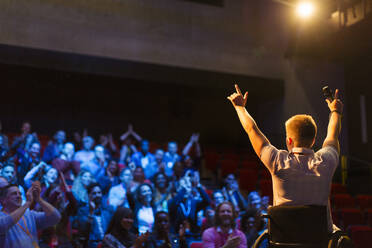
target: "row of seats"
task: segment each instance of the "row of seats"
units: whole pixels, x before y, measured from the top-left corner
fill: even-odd
[[[370,195],[358,195],[354,197],[347,193],[337,194],[333,194],[332,192],[331,197],[331,202],[334,210],[345,208],[357,208],[361,210],[362,211],[366,210],[364,209],[372,208],[372,196]]]

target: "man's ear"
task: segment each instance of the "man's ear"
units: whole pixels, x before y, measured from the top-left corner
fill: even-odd
[[[290,145],[294,144],[293,143],[293,142],[292,138],[288,137],[287,139],[287,143]]]

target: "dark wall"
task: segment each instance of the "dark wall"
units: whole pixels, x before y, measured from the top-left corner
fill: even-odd
[[[349,144],[348,175],[348,184],[353,192],[364,193],[371,193],[372,191],[371,167],[372,155],[372,117],[371,113],[372,107],[372,79],[371,75],[372,59],[359,57],[359,59],[351,60],[347,61],[345,68],[345,74],[346,84],[348,116],[347,118],[349,129],[348,128],[350,145]],[[360,98],[363,94],[365,98],[366,119],[367,129],[367,142],[363,142],[362,137],[362,131],[361,113]]]
[[[84,67],[84,72],[70,72],[59,62],[60,69],[48,69],[47,62],[51,63],[51,67],[55,66],[50,56],[45,58],[41,67],[39,63],[37,68],[28,66],[0,64],[0,71],[2,78],[2,93],[0,114],[4,132],[17,132],[23,120],[31,120],[34,130],[40,133],[51,135],[55,130],[64,129],[69,132],[82,130],[86,127],[91,135],[97,135],[101,133],[112,133],[117,137],[125,131],[129,123],[133,124],[136,131],[144,137],[154,141],[163,142],[174,139],[185,143],[192,132],[200,132],[203,143],[230,145],[234,146],[241,143],[249,144],[239,123],[235,112],[226,98],[234,90],[232,82],[237,80],[244,89],[250,89],[254,97],[250,97],[250,111],[254,113],[269,100],[280,100],[282,92],[282,85],[280,81],[209,72],[204,72],[170,67],[166,68],[157,66],[122,63],[120,75],[115,75],[115,67],[120,68],[120,63],[110,67],[110,61],[98,59],[83,59]],[[93,70],[103,64],[109,69],[107,74]],[[140,72],[142,68],[145,73],[138,77],[133,77],[134,72]],[[86,72],[86,68],[90,68],[90,72]]]
[[[372,78],[371,73],[372,63],[372,59],[364,59],[362,60],[349,62],[346,67],[346,72],[345,74],[347,91],[347,105],[349,117],[348,119],[350,143],[350,154],[361,159],[372,161],[372,116],[370,115],[372,108]],[[361,119],[360,95],[365,96],[366,115],[367,119],[366,121],[367,125],[367,134],[368,143],[362,143],[362,136],[361,132],[362,128]]]

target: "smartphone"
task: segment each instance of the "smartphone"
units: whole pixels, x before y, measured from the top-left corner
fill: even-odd
[[[332,91],[328,86],[324,86],[322,89],[323,94],[325,98],[330,100],[331,101],[335,100],[334,99],[334,96]]]

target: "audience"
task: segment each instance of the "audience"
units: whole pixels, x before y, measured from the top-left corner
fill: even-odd
[[[191,242],[203,240],[203,247],[249,247],[266,226],[258,213],[265,213],[268,203],[268,197],[261,198],[257,191],[250,192],[246,202],[240,191],[238,182],[234,174],[229,174],[224,181],[224,187],[214,189],[210,200],[205,187],[200,183],[201,153],[198,133],[193,133],[182,150],[182,154],[178,154],[178,144],[174,141],[169,142],[166,153],[161,149],[156,149],[153,155],[150,151],[150,142],[141,138],[133,129],[131,124],[128,129],[119,139],[123,142],[119,153],[116,147],[113,136],[104,134],[99,136],[99,145],[94,146],[94,140],[85,129],[83,134],[76,133],[73,140],[66,139],[66,132],[58,130],[46,147],[41,147],[36,133],[31,133],[31,125],[26,121],[22,127],[22,133],[14,139],[11,151],[7,150],[4,140],[5,135],[0,134],[0,209],[19,210],[18,222],[23,226],[22,215],[27,219],[32,217],[37,224],[30,224],[31,237],[26,237],[20,228],[14,234],[4,214],[0,214],[0,232],[5,233],[9,230],[12,234],[4,240],[0,236],[0,246],[18,237],[25,240],[18,240],[8,247],[34,247],[33,241],[38,242],[39,247],[46,248],[98,247],[105,248],[130,247],[137,248],[174,247],[187,248]],[[32,211],[45,211],[52,221],[30,216],[44,214]],[[6,201],[8,192],[10,201],[14,206],[9,207]],[[81,150],[75,153],[75,147],[81,143]],[[235,223],[240,223],[241,232],[235,227]],[[47,144],[44,135],[41,144]],[[210,238],[218,237],[218,243]],[[237,219],[240,212],[241,220]],[[35,210],[28,210],[29,206]],[[40,220],[42,224],[39,229]]]

